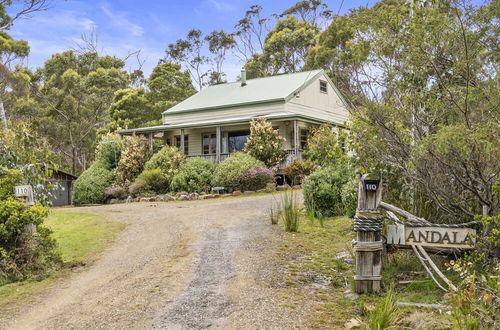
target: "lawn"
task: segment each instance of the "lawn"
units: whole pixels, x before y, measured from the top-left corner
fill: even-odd
[[[67,274],[70,268],[79,265],[83,265],[92,260],[95,255],[103,250],[113,239],[118,232],[124,228],[123,224],[106,219],[98,215],[87,213],[77,213],[62,209],[53,209],[48,219],[44,222],[46,226],[53,230],[53,236],[56,240],[58,244],[58,249],[61,254],[64,264],[63,268],[53,272],[45,278],[41,280],[29,280],[17,283],[8,284],[0,287],[0,309],[14,306],[19,303],[27,301],[34,298],[37,294],[42,292],[51,286],[57,280]]]
[[[383,292],[379,295],[363,295],[355,300],[346,299],[346,291],[353,291],[353,276],[355,266],[335,256],[342,254],[353,255],[352,242],[354,236],[350,219],[342,217],[324,219],[322,227],[317,218],[312,224],[307,216],[302,216],[298,233],[285,233],[285,239],[276,254],[275,262],[282,275],[274,281],[282,281],[281,285],[287,287],[287,298],[295,308],[300,308],[306,301],[312,307],[305,326],[316,328],[343,328],[346,323],[353,318],[359,319],[362,327],[368,326],[371,312],[377,303],[383,299],[385,293],[391,284],[395,285],[396,301],[447,304],[446,297],[426,275],[415,256],[408,250],[401,250],[384,257]],[[444,329],[449,327],[451,315],[433,310],[420,310],[405,307],[397,309],[395,325],[399,327]],[[412,280],[417,282],[409,284],[400,284],[399,280]]]

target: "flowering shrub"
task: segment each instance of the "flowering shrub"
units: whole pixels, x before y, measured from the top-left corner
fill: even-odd
[[[173,177],[171,188],[174,191],[199,192],[208,192],[211,187],[211,182],[216,166],[215,162],[202,158],[192,158],[182,165],[180,172]]]
[[[260,161],[249,155],[241,152],[236,152],[229,157],[217,166],[212,181],[212,186],[222,186],[226,188],[226,190],[231,191],[241,189],[241,178],[244,172],[248,170],[259,166],[264,167],[264,164]]]
[[[149,161],[145,164],[144,169],[150,171],[150,170],[159,169],[162,176],[160,185],[163,187],[162,190],[168,190],[170,186],[171,182],[173,178],[180,170],[181,165],[186,161],[186,156],[180,152],[178,148],[169,146],[164,146],[161,150],[154,154]]]
[[[317,167],[313,162],[306,160],[301,160],[295,159],[289,166],[285,167],[283,171],[285,175],[290,179],[293,185],[301,184],[305,177],[315,171]]]
[[[106,198],[104,191],[111,186],[114,180],[115,176],[114,170],[109,170],[106,164],[100,162],[96,162],[82,173],[78,179],[74,182],[73,189],[73,202],[75,205],[88,204],[99,204],[104,202]]]
[[[131,182],[142,172],[145,162],[150,158],[150,152],[148,147],[146,138],[137,136],[126,137],[125,145],[116,169],[116,178],[118,183],[124,183]]]
[[[121,153],[125,143],[118,134],[114,133],[109,133],[104,135],[101,140],[98,144],[96,148],[96,160],[99,161],[108,166],[109,169],[113,169],[117,167],[119,161],[121,156]]]
[[[244,191],[254,191],[266,188],[267,184],[274,182],[274,177],[275,173],[270,169],[261,166],[257,166],[247,170],[243,172],[240,178],[240,189]]]
[[[250,135],[245,146],[244,151],[255,158],[263,162],[267,167],[276,167],[286,158],[286,151],[282,149],[282,144],[285,140],[281,135],[280,137],[278,130],[274,130],[271,123],[264,118],[253,119],[250,125]]]

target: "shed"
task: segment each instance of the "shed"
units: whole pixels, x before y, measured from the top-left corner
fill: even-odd
[[[55,170],[49,180],[52,182],[57,184],[55,188],[52,193],[50,201],[53,206],[65,206],[73,204],[71,199],[72,193],[72,187],[73,181],[77,179],[77,176],[71,174],[60,170]]]

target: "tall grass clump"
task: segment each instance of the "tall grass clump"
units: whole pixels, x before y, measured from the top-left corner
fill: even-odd
[[[298,208],[297,209],[297,204],[296,197],[293,191],[289,192],[284,192],[282,199],[282,215],[285,226],[285,230],[289,232],[297,232],[299,225],[300,212]]]
[[[269,210],[269,217],[272,225],[277,224],[278,224],[279,218],[279,210],[272,205],[271,206]]]
[[[380,300],[376,303],[375,308],[371,312],[369,318],[369,329],[376,330],[386,329],[392,326],[396,320],[398,316],[398,310],[396,307],[396,297],[393,285],[391,285],[384,298]]]

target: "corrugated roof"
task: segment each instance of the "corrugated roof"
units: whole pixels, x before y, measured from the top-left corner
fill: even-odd
[[[320,74],[324,70],[314,70],[290,74],[286,74],[247,80],[246,86],[241,86],[240,81],[211,86],[204,89],[180,103],[164,112],[167,113],[179,112],[212,108],[221,108],[247,104],[283,101],[292,94],[306,86],[309,82]]]

